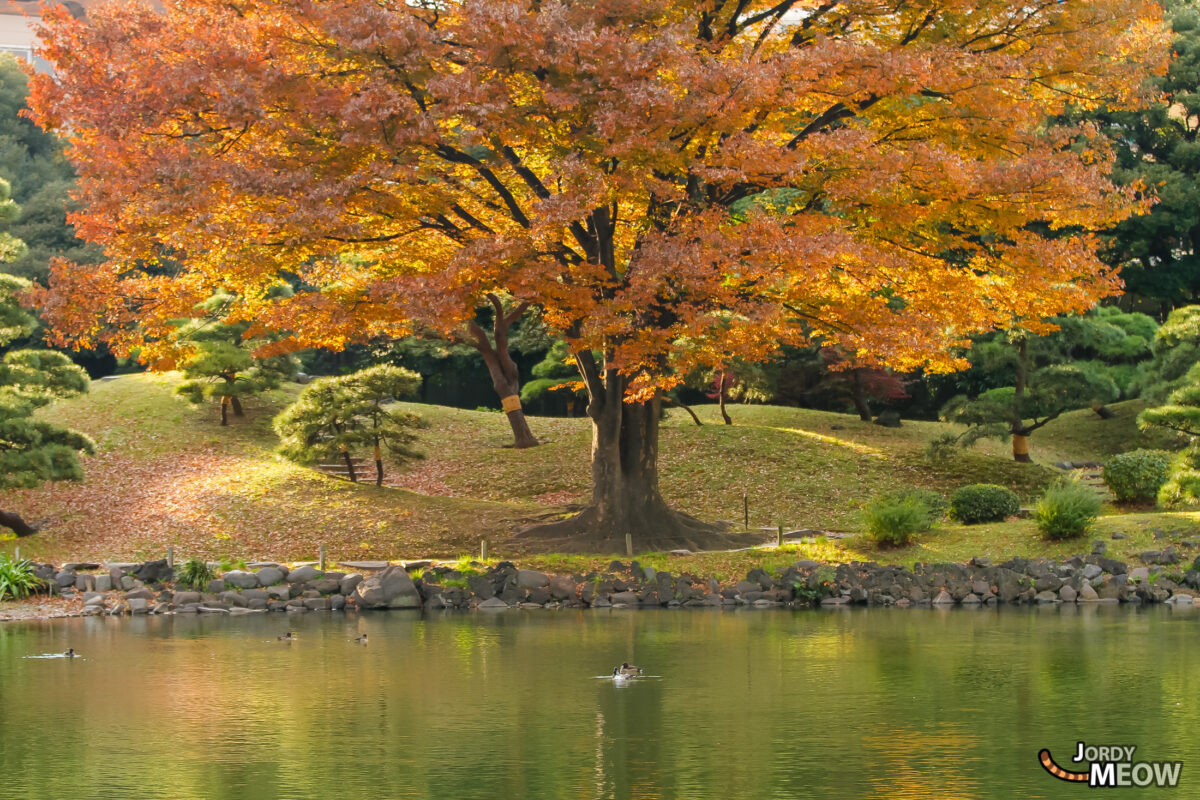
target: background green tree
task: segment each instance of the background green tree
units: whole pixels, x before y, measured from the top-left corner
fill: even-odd
[[[36,487],[47,481],[78,480],[83,476],[77,453],[93,451],[93,444],[86,436],[34,417],[34,411],[56,399],[73,396],[87,391],[89,383],[86,373],[62,353],[44,350],[12,350],[0,358],[0,490]],[[36,327],[36,319],[19,306],[18,297],[30,286],[29,282],[15,276],[0,274],[0,346],[27,335]],[[28,523],[15,511],[0,508],[0,526],[9,528],[19,536],[27,536],[37,532],[37,526]]]
[[[1162,314],[1177,306],[1195,301],[1200,287],[1200,140],[1200,13],[1195,0],[1162,0],[1172,28],[1174,57],[1166,74],[1152,80],[1162,93],[1159,101],[1137,111],[1101,110],[1090,116],[1112,141],[1117,156],[1113,177],[1119,184],[1143,183],[1159,200],[1148,214],[1129,217],[1112,230],[1105,259],[1121,268],[1129,299],[1142,301]]]
[[[0,234],[23,241],[26,248],[4,263],[0,270],[44,284],[48,276],[48,262],[53,257],[62,257],[78,263],[95,263],[102,257],[101,249],[77,239],[73,228],[65,219],[72,204],[68,194],[76,184],[76,173],[64,156],[61,143],[57,136],[44,131],[22,115],[28,94],[27,77],[13,56],[0,53],[0,175],[11,183],[12,197],[20,207],[18,212],[0,216]]]

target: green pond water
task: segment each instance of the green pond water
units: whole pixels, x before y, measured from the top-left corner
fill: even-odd
[[[1045,609],[802,611],[521,611],[420,615],[413,612],[85,619],[0,624],[0,798],[81,798],[539,798],[919,798],[1200,797],[1200,610],[1071,607]],[[1068,770],[1078,742],[1139,747],[1134,760],[1183,760],[1178,789],[1092,789],[1055,780],[1037,764],[1043,746]],[[625,660],[643,666],[650,677],[619,683],[601,677]],[[37,658],[73,647],[83,659]],[[298,638],[291,645],[275,639],[290,626]],[[348,641],[363,632],[370,636],[366,647]]]

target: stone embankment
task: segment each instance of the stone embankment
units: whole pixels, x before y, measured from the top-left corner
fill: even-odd
[[[474,563],[462,569],[423,560],[357,572],[323,571],[311,565],[256,564],[254,569],[228,571],[199,591],[180,587],[165,559],[137,564],[96,564],[36,565],[37,573],[52,586],[52,592],[83,601],[80,615],[190,613],[235,614],[275,611],[291,613],[386,608],[437,609],[715,607],[791,607],[811,605],[925,606],[1084,603],[1170,603],[1189,606],[1200,593],[1200,573],[1180,566],[1176,549],[1141,553],[1142,567],[1105,558],[1103,541],[1090,554],[1061,561],[1015,558],[997,565],[980,557],[967,564],[917,564],[912,568],[855,562],[833,566],[803,560],[773,574],[757,568],[734,583],[683,573],[677,575],[632,563],[612,562],[607,570],[583,575],[549,575],[502,562],[491,567]]]

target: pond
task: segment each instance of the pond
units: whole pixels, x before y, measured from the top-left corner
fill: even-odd
[[[1200,612],[1167,608],[1065,607],[1040,609],[801,611],[542,611],[336,614],[95,618],[0,625],[0,796],[54,800],[72,797],[259,798],[1036,798],[1091,793],[1050,777],[1037,762],[1042,747],[1068,770],[1078,743],[1138,746],[1135,760],[1183,760],[1179,789],[1110,789],[1106,795],[1200,797],[1200,759],[1192,760],[1200,724]],[[603,677],[624,660],[644,667],[648,676],[620,683]],[[71,648],[83,658],[35,658]],[[277,640],[291,626],[295,641]],[[366,632],[366,646],[350,641]]]

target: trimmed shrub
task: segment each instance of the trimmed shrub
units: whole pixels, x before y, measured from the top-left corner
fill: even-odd
[[[1154,502],[1161,487],[1168,479],[1170,467],[1170,455],[1163,451],[1140,449],[1112,456],[1101,471],[1104,482],[1120,503],[1147,503]]]
[[[1100,512],[1102,504],[1101,499],[1092,489],[1074,482],[1067,482],[1048,488],[1036,505],[1035,518],[1038,528],[1046,539],[1057,540],[1073,538],[1086,532]]]
[[[961,487],[953,493],[950,500],[949,513],[952,518],[966,524],[1001,521],[1017,513],[1020,508],[1019,497],[1011,490],[1002,486],[991,484],[973,484]]]

